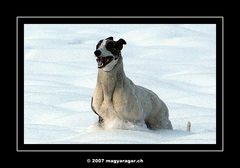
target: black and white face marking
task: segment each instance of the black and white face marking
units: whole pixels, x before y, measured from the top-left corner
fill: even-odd
[[[117,41],[114,41],[112,36],[108,38],[103,40],[100,40],[96,46],[96,50],[94,53],[97,58],[96,60],[98,64],[98,68],[103,68],[104,71],[111,71],[115,65],[116,65],[118,60],[121,55],[121,51],[123,47],[123,44],[126,44],[125,40],[121,39]]]

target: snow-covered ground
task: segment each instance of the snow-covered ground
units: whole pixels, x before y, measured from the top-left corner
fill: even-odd
[[[190,24],[120,24],[44,24],[25,24],[24,29],[24,143],[82,144],[117,144],[121,143],[140,144],[195,144],[216,143],[216,46],[216,28],[214,24]],[[147,128],[129,124],[129,129],[101,129],[96,126],[98,118],[91,109],[90,102],[96,84],[97,72],[97,64],[93,53],[98,40],[112,36],[117,40],[121,38],[126,40],[127,44],[122,51],[125,73],[135,84],[143,86],[152,90],[168,105],[170,117],[174,130],[148,130]],[[186,131],[187,121],[192,123],[191,133]]]

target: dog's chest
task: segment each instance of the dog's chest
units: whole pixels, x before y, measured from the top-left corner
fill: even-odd
[[[107,78],[104,82],[104,85],[102,82],[101,87],[102,90],[103,102],[101,103],[106,104],[111,104],[112,99],[114,91],[114,87],[115,87],[113,83],[113,80],[111,79],[107,80]]]
[[[99,100],[101,101],[98,101],[96,109],[100,116],[101,116],[104,118],[111,118],[118,117],[122,118],[124,114],[125,117],[124,111],[126,110],[123,108],[127,106],[125,105],[127,101],[126,98],[124,101],[124,95],[122,89],[118,88],[115,88],[113,92],[107,92],[105,91],[101,92],[102,94],[103,99]],[[108,89],[112,90],[109,88],[105,88],[106,91],[107,89]],[[101,89],[105,90],[103,88],[101,88]]]

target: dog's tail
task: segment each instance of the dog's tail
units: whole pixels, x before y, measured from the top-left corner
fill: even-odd
[[[191,122],[189,120],[187,123],[187,131],[190,132],[191,130]]]

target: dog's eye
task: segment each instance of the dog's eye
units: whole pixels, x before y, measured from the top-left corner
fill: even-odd
[[[114,43],[110,42],[106,45],[106,47],[108,50],[112,48],[113,48],[113,44]]]

